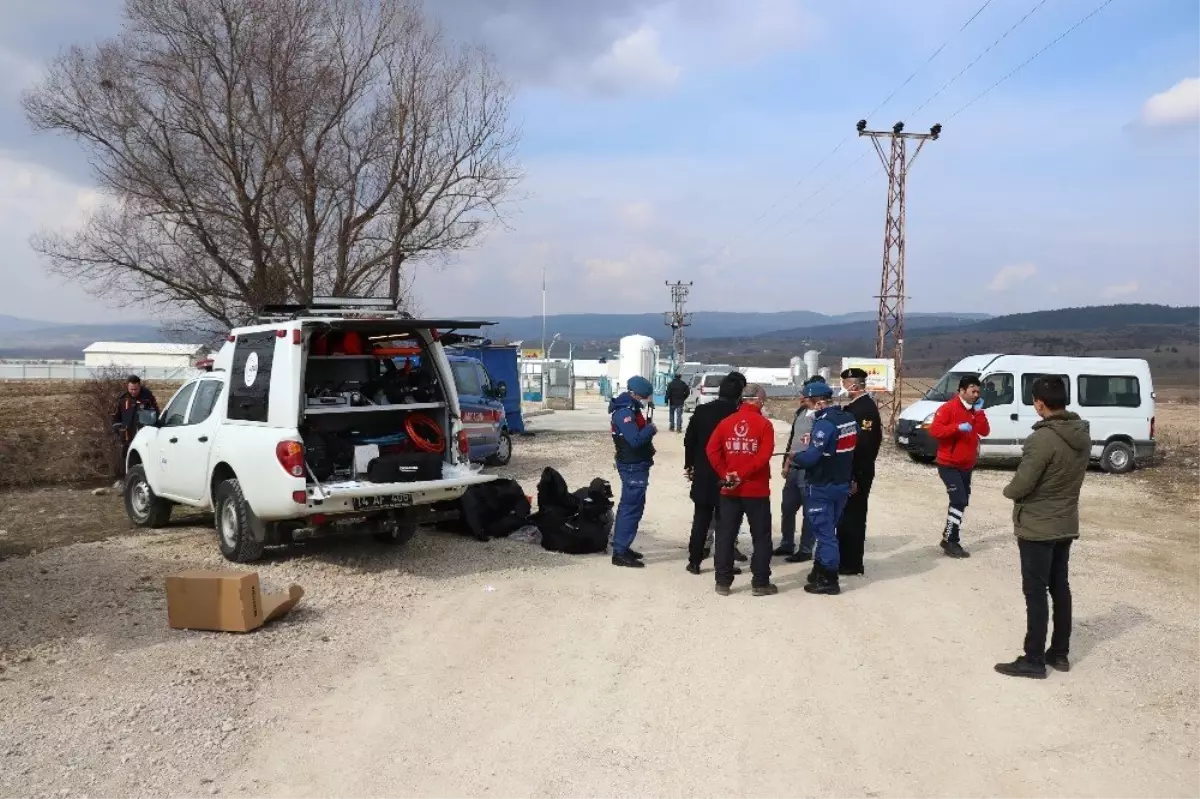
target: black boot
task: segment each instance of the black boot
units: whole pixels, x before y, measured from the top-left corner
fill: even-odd
[[[785,556],[785,561],[789,563],[800,563],[807,562],[813,559],[813,554],[810,552],[797,551],[799,552]]]
[[[823,567],[817,567],[819,570],[817,582],[807,584],[804,589],[807,593],[823,595],[835,595],[840,594],[840,587],[837,572]]]
[[[1047,675],[1046,665],[1033,663],[1022,656],[1009,663],[998,663],[993,667],[997,672],[1006,676],[1020,677],[1038,679],[1045,679]]]
[[[611,560],[612,565],[621,567],[634,568],[644,568],[645,564],[642,560],[640,560],[627,553],[621,554],[614,553]]]
[[[737,562],[745,562],[749,560],[748,556],[744,555],[735,545],[734,552],[734,560]]]
[[[965,559],[970,557],[970,553],[965,550],[958,541],[952,541],[942,540],[941,547],[947,556],[956,559]]]
[[[806,579],[806,584],[811,585],[819,582],[821,573],[820,566],[814,562],[811,570]]]
[[[644,559],[644,555],[638,551],[631,548],[627,552],[629,556],[638,560]]]

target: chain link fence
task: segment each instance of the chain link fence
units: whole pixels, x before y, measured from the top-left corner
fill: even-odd
[[[137,374],[144,380],[177,381],[185,381],[201,372],[193,367],[141,366],[126,365],[106,366],[88,366],[82,363],[48,363],[11,361],[0,363],[0,380],[20,381],[41,380],[88,380],[115,369],[132,374]]]

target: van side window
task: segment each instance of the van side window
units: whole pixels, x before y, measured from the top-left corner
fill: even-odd
[[[1078,379],[1079,405],[1089,407],[1114,407],[1137,408],[1141,406],[1140,384],[1138,378],[1129,376],[1080,375]]]
[[[1063,380],[1067,395],[1067,404],[1071,405],[1071,381],[1067,375],[1039,374],[1024,374],[1022,377],[1022,401],[1025,406],[1033,406],[1032,391],[1033,383],[1038,379],[1044,377],[1058,377]]]
[[[481,396],[482,388],[476,366],[473,362],[465,361],[456,361],[451,363],[451,367],[457,391],[460,395],[473,396]]]
[[[981,397],[984,401],[984,408],[1009,405],[1013,404],[1015,397],[1015,382],[1012,374],[1005,373],[996,373],[987,376],[983,379],[981,389]]]

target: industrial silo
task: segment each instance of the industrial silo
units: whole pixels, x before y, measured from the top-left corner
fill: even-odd
[[[643,335],[631,335],[621,339],[619,343],[619,371],[617,391],[623,391],[629,379],[635,376],[641,376],[652,382],[654,381],[656,360],[654,339]]]
[[[820,364],[819,360],[820,352],[815,350],[809,350],[804,354],[803,358],[807,373],[807,376],[813,376],[819,374],[819,368]]]

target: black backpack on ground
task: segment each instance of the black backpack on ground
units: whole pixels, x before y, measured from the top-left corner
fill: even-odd
[[[520,485],[512,479],[499,479],[490,482],[469,486],[460,500],[462,519],[470,533],[480,540],[507,536],[529,523],[531,507],[528,499]]]
[[[546,467],[538,484],[538,512],[530,518],[541,533],[543,549],[570,554],[588,554],[606,551],[613,524],[611,485],[598,477],[586,488],[570,492],[563,477],[551,467]]]

